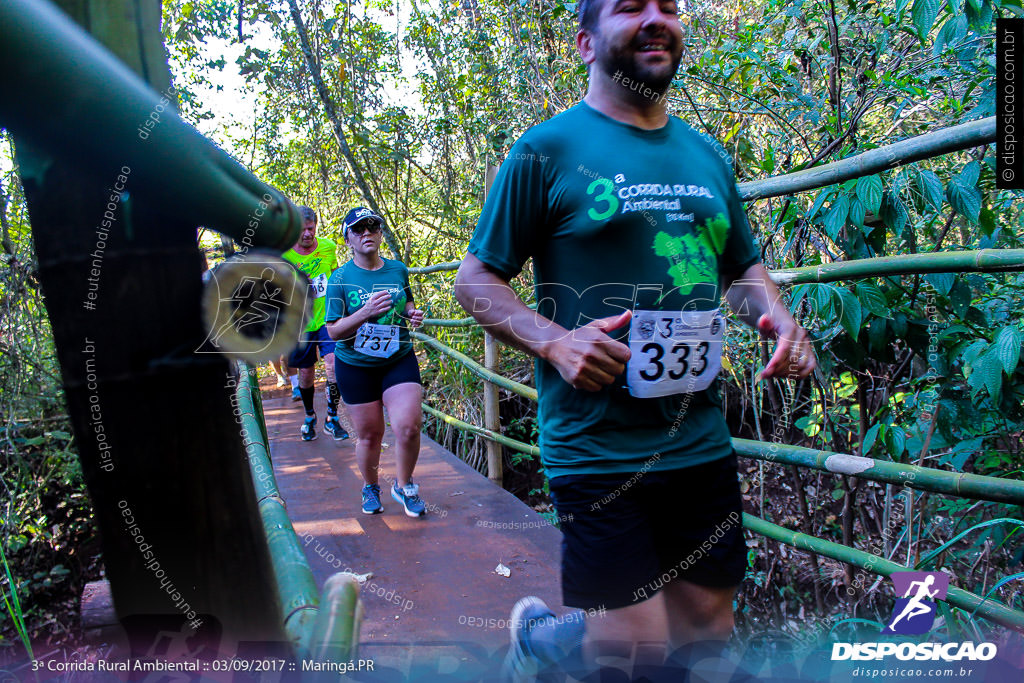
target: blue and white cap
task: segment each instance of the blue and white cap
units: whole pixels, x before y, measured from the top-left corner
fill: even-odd
[[[368,219],[376,221],[379,225],[383,225],[384,221],[380,216],[370,209],[365,207],[359,207],[351,210],[346,214],[343,224],[343,231],[346,232],[353,226],[360,222]]]

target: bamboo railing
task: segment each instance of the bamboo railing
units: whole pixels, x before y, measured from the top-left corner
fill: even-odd
[[[773,271],[770,275],[773,281],[780,286],[788,286],[811,283],[823,283],[874,277],[952,272],[1003,272],[1024,270],[1024,249],[981,249],[983,250],[922,253],[870,258]]]
[[[743,512],[743,526],[754,532],[793,547],[840,561],[883,576],[888,576],[894,572],[909,571],[907,567],[867,552],[784,528],[750,514]],[[980,615],[1003,626],[1024,632],[1024,612],[1012,609],[994,600],[982,598],[970,592],[949,585],[944,602],[966,610],[976,611]]]
[[[974,474],[949,472],[921,466],[881,461],[865,457],[788,445],[732,438],[732,446],[739,456],[815,469],[833,474],[841,474],[926,491],[974,499],[1024,505],[1024,482]],[[828,557],[884,576],[913,569],[854,548],[785,528],[753,515],[743,512],[743,526],[753,532],[797,548]],[[995,623],[1024,632],[1024,613],[961,589],[949,587],[945,602],[966,610],[971,610]],[[493,373],[460,352],[423,333],[411,332],[415,338],[462,364],[487,382],[536,401],[536,390]],[[539,447],[510,438],[495,431],[471,424],[434,408],[424,402],[421,407],[428,414],[460,430],[474,434],[517,451],[540,457]]]
[[[996,140],[996,117],[992,117],[953,126],[864,152],[835,162],[766,179],[738,183],[740,198],[747,201],[796,193],[826,186],[879,172],[924,159],[992,143]]]
[[[340,573],[333,574],[325,584],[323,602],[319,596],[314,577],[279,492],[270,457],[256,368],[238,362],[239,378],[235,393],[237,411],[264,529],[272,561],[285,629],[297,659],[343,663],[354,660],[357,654],[359,627],[362,615],[358,583],[352,574]]]
[[[972,251],[958,251],[908,254],[861,259],[853,261],[839,261],[816,265],[770,271],[769,276],[779,287],[813,283],[824,283],[873,277],[953,272],[1011,272],[1024,271],[1024,249],[983,249]],[[445,327],[471,326],[477,324],[472,317],[454,319],[425,319],[424,324]],[[456,270],[462,262],[451,262],[429,271],[435,272]],[[410,268],[410,274],[422,270]]]
[[[877,460],[870,458],[781,444],[732,439],[733,448],[739,456],[803,467],[916,489],[978,500],[1024,505],[1024,482]],[[799,192],[844,181],[934,156],[990,143],[995,140],[995,121],[994,117],[927,134],[829,164],[774,178],[738,184],[741,199],[752,200]],[[986,250],[899,255],[771,271],[771,279],[781,287],[812,283],[824,283],[863,278],[950,272],[991,272],[1024,271],[1024,249]],[[883,576],[913,569],[860,550],[781,527],[744,512],[743,525],[751,531],[797,548],[832,558]],[[536,402],[537,390],[506,378],[429,335],[414,331],[412,337],[454,360],[489,384]],[[978,614],[995,623],[1024,632],[1024,612],[951,586],[944,602]],[[512,449],[539,457],[539,447],[504,436],[497,429],[478,427],[423,403],[423,411],[447,424]],[[477,323],[472,317],[453,319],[426,318],[423,325],[441,328],[475,327]],[[461,262],[457,261],[410,269],[411,274],[426,275],[457,270]],[[490,426],[495,416],[485,415]]]
[[[420,340],[429,346],[454,359],[479,377],[499,387],[536,402],[539,398],[536,389],[508,379],[486,368],[469,357],[456,350],[425,334],[415,331],[410,331],[411,338]]]

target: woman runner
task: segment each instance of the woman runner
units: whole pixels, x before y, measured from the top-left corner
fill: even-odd
[[[383,220],[369,208],[359,208],[349,211],[344,220],[344,238],[352,253],[352,259],[334,271],[328,282],[326,324],[331,338],[338,341],[335,352],[336,375],[342,398],[357,434],[356,454],[364,485],[362,489],[362,513],[375,514],[383,511],[378,475],[382,436],[385,428],[383,408],[387,407],[392,429],[396,437],[396,476],[390,488],[392,497],[403,506],[407,516],[422,517],[426,510],[412,477],[420,447],[422,384],[408,329],[422,324],[423,312],[415,307],[408,279],[408,268],[400,261],[383,258],[379,252]]]

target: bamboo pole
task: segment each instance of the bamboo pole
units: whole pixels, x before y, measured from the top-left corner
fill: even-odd
[[[423,402],[422,407],[424,411],[461,430],[470,432],[491,440],[518,451],[539,457],[540,453],[539,448],[502,435],[461,420],[431,407]]]
[[[235,392],[234,404],[236,416],[252,475],[258,503],[269,497],[281,498],[270,458],[269,442],[265,434],[265,427],[260,424],[263,418],[259,415],[255,395],[259,392],[253,392],[252,388],[254,384],[247,369],[253,368],[244,363],[237,363],[240,370],[239,382]]]
[[[279,600],[285,616],[283,624],[297,658],[340,663],[353,659],[356,655],[363,610],[359,595],[359,584],[351,573],[337,572],[326,580],[322,600],[317,591],[316,582],[278,489],[272,466],[254,367],[239,362],[241,377],[236,391],[238,412],[264,528],[271,553]]]
[[[456,271],[460,266],[462,261],[455,261],[420,267],[410,267],[409,270],[410,274],[429,274],[447,271]]]
[[[425,318],[423,321],[423,326],[450,327],[467,327],[479,325],[473,317],[465,317],[467,318],[453,319],[447,319]]]
[[[415,331],[410,331],[410,336],[423,342],[435,349],[455,359],[475,374],[485,380],[519,395],[536,402],[538,398],[536,389],[508,379],[489,370],[464,354],[425,334]]]
[[[733,438],[732,443],[737,455],[761,460],[801,466],[835,474],[845,474],[868,480],[894,484],[916,489],[973,499],[1024,505],[1024,481],[992,477],[966,473],[948,472],[927,467],[876,460],[864,457],[794,446]]]
[[[177,92],[172,88],[161,37],[142,35],[152,14],[159,23],[159,4],[113,0],[63,0],[60,5],[82,23],[91,22],[102,45],[49,3],[32,0],[3,0],[0,4],[0,92],[19,94],[0,98],[0,125],[10,130],[19,143],[30,142],[37,151],[56,157],[98,178],[107,197],[119,169],[127,169],[129,193],[169,207],[180,222],[173,228],[195,236],[195,227],[201,225],[218,230],[248,245],[285,250],[295,243],[303,224],[295,206],[279,191],[266,184],[177,116]],[[22,175],[31,180],[36,165],[21,165]]]
[[[240,372],[245,372],[253,407],[253,414],[262,435],[263,443],[269,445],[269,437],[266,429],[265,416],[263,408],[262,396],[259,385],[257,366],[246,363],[240,366]],[[268,458],[269,456],[269,446],[268,447]]]
[[[489,430],[497,433],[501,433],[498,390],[494,383],[486,382],[483,388],[484,396],[484,409],[485,427]],[[503,476],[502,452],[499,444],[489,439],[486,443],[488,466],[488,478],[499,486],[502,484]],[[484,344],[485,348],[485,368],[494,373],[498,368],[499,351],[497,342],[491,334],[485,332]]]
[[[908,254],[835,262],[811,266],[771,271],[768,276],[780,287],[809,283],[821,283],[879,277],[948,272],[1011,272],[1024,270],[1024,249],[983,249],[945,252]],[[474,326],[477,322],[471,317],[456,319],[424,319],[424,325],[447,327]],[[445,267],[452,264],[438,264]]]
[[[780,286],[899,275],[953,272],[1000,272],[1024,270],[1024,249],[985,249],[981,250],[909,254],[844,261],[770,272],[771,279]]]
[[[278,497],[269,497],[259,503],[259,511],[271,552],[272,561],[277,583],[278,598],[285,616],[283,622],[285,631],[298,658],[304,659],[316,620],[320,601],[315,580],[302,547],[295,532],[282,500]]]
[[[104,562],[117,614],[134,645],[145,650],[159,631],[191,630],[199,643],[215,633],[220,643],[285,641],[273,567],[232,405],[237,380],[229,363],[217,355],[195,353],[206,335],[200,315],[200,256],[195,243],[197,215],[218,216],[237,231],[264,192],[233,173],[245,171],[173,114],[170,74],[161,42],[159,3],[118,0],[65,0],[60,4],[96,36],[92,38],[49,3],[6,0],[0,3],[0,90],[18,97],[0,97],[0,120],[14,132],[38,262],[38,275],[46,303],[80,462],[95,514]],[[264,243],[285,244],[290,227],[282,220],[272,235],[270,221]],[[136,128],[153,113],[161,122],[143,139]],[[124,56],[148,82],[116,60],[97,40]],[[173,583],[173,596],[155,579],[157,569]],[[292,240],[302,225],[296,211]],[[164,101],[153,89],[170,93]]]
[[[483,387],[484,399],[484,412],[485,428],[492,432],[500,434],[501,430],[498,389],[492,382],[486,382]],[[487,439],[486,444],[488,468],[488,478],[498,486],[502,486],[503,476],[502,450],[500,444],[492,439]],[[490,372],[497,374],[499,358],[499,349],[496,339],[486,330],[484,336],[484,344],[485,356],[484,367]],[[484,191],[485,200],[499,168],[488,163],[485,168]]]
[[[460,327],[477,326],[478,322],[472,317],[467,317],[456,319],[447,319],[425,318],[423,322],[423,326],[452,327]],[[537,303],[530,303],[527,307],[536,311]]]
[[[751,181],[737,184],[741,200],[750,201],[810,190],[868,175],[924,159],[992,143],[996,138],[996,121],[994,116],[942,129],[868,151],[833,163],[761,180]]]
[[[271,463],[268,446],[259,423],[253,389],[254,385],[249,366],[238,362],[240,374],[236,392],[237,418],[240,423],[258,503],[258,507],[272,560],[278,599],[282,608],[284,629],[298,657],[304,659],[317,617],[319,597],[315,580],[279,492]]]
[[[360,627],[363,616],[363,608],[359,596],[359,582],[352,573],[336,573],[325,581],[323,598],[309,644],[309,658],[314,661],[343,663],[354,661],[357,657]],[[314,681],[337,681],[338,674],[332,672],[313,677]]]
[[[743,526],[754,532],[802,550],[831,558],[883,576],[890,576],[893,572],[910,571],[907,567],[867,552],[790,530],[744,512],[743,517]],[[965,610],[974,611],[993,622],[1024,633],[1024,613],[1010,608],[992,599],[983,600],[980,596],[950,585],[945,602]]]

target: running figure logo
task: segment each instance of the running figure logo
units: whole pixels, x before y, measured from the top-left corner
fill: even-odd
[[[934,622],[937,599],[945,599],[948,587],[949,576],[942,572],[930,572],[906,571],[891,574],[898,597],[895,602],[891,622],[882,630],[882,634],[893,634],[914,635],[929,632]]]

